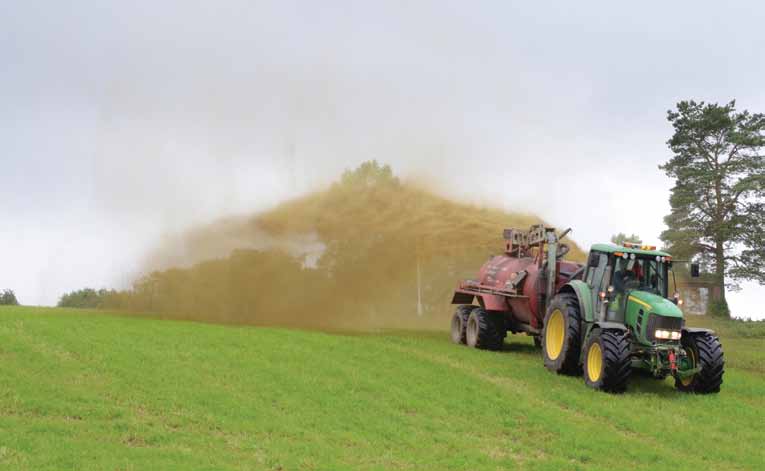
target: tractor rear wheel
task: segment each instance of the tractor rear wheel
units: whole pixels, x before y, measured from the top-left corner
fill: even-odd
[[[681,339],[681,345],[686,352],[691,368],[701,367],[700,371],[693,375],[685,378],[675,377],[675,387],[681,391],[701,394],[718,393],[723,380],[724,366],[724,354],[718,337],[708,332],[688,334],[684,333]]]
[[[466,329],[466,342],[468,346],[481,349],[494,350],[499,350],[502,346],[506,332],[500,325],[500,319],[480,307],[476,307],[471,312],[468,318]]]
[[[451,321],[451,338],[454,343],[459,344],[466,344],[466,329],[469,316],[474,306],[468,305],[463,305],[457,307]]]
[[[581,324],[580,317],[580,309],[577,297],[572,294],[565,293],[556,295],[551,302],[544,320],[544,325],[542,333],[542,347],[545,367],[556,373],[575,375],[579,373],[580,339]]]
[[[590,335],[584,350],[583,369],[585,384],[595,389],[615,393],[625,392],[631,370],[629,334],[621,331],[603,331],[596,329]]]

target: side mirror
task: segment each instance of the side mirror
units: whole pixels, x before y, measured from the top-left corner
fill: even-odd
[[[588,260],[588,266],[591,267],[598,267],[600,259],[600,255],[597,253],[591,253]]]
[[[690,266],[690,271],[691,277],[696,278],[700,277],[700,267],[698,263],[692,263]]]

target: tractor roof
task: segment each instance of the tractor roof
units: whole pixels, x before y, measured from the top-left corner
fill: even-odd
[[[596,251],[610,253],[618,252],[631,253],[638,255],[663,256],[671,257],[671,255],[667,252],[655,249],[655,247],[650,250],[644,249],[650,246],[640,245],[636,245],[629,247],[610,244],[594,244],[591,248],[592,251]]]

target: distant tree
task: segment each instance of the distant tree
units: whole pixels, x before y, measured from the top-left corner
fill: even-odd
[[[723,105],[691,101],[683,101],[677,104],[677,109],[668,111],[667,118],[674,128],[674,133],[667,143],[674,156],[659,168],[676,181],[670,195],[671,212],[664,219],[668,227],[660,236],[667,247],[677,256],[695,258],[711,267],[720,296],[710,303],[710,313],[726,316],[730,315],[725,296],[725,288],[737,289],[739,280],[754,280],[765,285],[765,166],[763,152],[765,145],[765,115],[736,111],[735,100]]]
[[[611,237],[611,242],[617,245],[621,245],[625,242],[630,242],[638,244],[642,244],[642,239],[636,234],[627,235],[621,232]]]
[[[380,185],[399,185],[399,179],[395,177],[391,168],[388,164],[381,165],[375,160],[364,162],[354,170],[346,170],[342,175],[340,185],[358,187],[358,186],[369,187]]]
[[[59,307],[84,308],[103,308],[106,301],[117,294],[117,291],[103,289],[97,290],[90,288],[86,288],[74,291],[62,295],[57,305]]]
[[[9,289],[4,289],[0,295],[0,305],[20,305],[15,295],[14,291]]]

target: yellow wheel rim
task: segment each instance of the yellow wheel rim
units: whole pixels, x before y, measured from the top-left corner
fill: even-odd
[[[597,382],[601,376],[603,359],[601,347],[598,342],[593,342],[588,350],[587,359],[587,371],[590,381]]]
[[[690,348],[685,350],[691,362],[691,368],[695,368],[697,363],[696,361],[695,352]],[[686,387],[690,386],[692,384],[693,380],[696,375],[695,374],[690,376],[684,377],[680,379],[681,384]]]
[[[548,321],[545,336],[545,346],[548,357],[552,360],[556,360],[560,354],[563,348],[564,340],[565,325],[562,312],[558,309],[555,309],[552,313]]]

